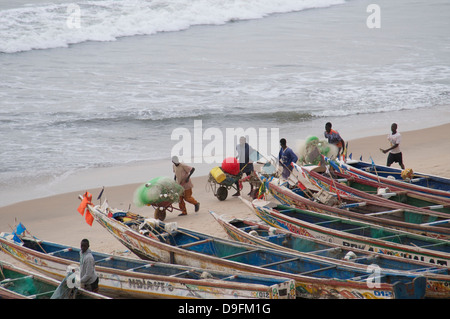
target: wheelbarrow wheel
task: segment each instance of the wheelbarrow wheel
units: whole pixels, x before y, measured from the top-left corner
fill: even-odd
[[[155,219],[160,219],[158,220],[164,221],[164,220],[166,217],[166,209],[164,208],[165,209],[161,209],[158,207],[156,208],[155,209],[154,215]]]
[[[218,188],[217,191],[216,197],[221,201],[223,201],[227,198],[228,192],[227,188],[224,186],[222,186]]]

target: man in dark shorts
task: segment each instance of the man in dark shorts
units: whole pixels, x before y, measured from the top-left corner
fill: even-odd
[[[400,167],[403,169],[405,168],[403,162],[402,156],[402,152],[400,150],[401,136],[399,132],[397,130],[397,125],[398,124],[394,123],[391,126],[391,130],[392,134],[388,135],[388,140],[391,144],[390,148],[384,150],[380,149],[384,154],[388,152],[389,152],[387,160],[387,166],[389,167],[395,162],[399,163]]]

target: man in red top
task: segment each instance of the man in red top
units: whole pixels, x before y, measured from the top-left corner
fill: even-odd
[[[344,141],[338,132],[332,129],[332,124],[328,121],[325,126],[326,131],[324,133],[325,138],[328,138],[328,142],[331,144],[335,145],[338,147],[338,151],[337,158],[339,158],[341,151],[343,151],[345,143]]]
[[[199,211],[199,203],[192,195],[192,191],[193,185],[190,178],[196,169],[185,164],[180,162],[177,156],[171,158],[173,163],[174,180],[178,182],[184,189],[184,194],[180,196],[179,203],[179,207],[182,213],[178,216],[183,216],[187,215],[187,211],[185,203],[185,200],[195,206],[195,212]]]

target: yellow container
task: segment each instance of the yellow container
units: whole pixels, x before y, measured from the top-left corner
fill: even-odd
[[[216,181],[217,183],[221,183],[226,179],[226,175],[225,174],[220,167],[214,167],[210,172],[210,173]]]

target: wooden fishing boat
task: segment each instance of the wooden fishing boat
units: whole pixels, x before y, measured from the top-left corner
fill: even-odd
[[[390,177],[408,184],[415,185],[423,187],[428,188],[450,192],[450,178],[417,172],[412,172],[411,176],[408,176],[406,180],[402,176],[402,172],[405,171],[398,168],[385,166],[356,160],[348,159],[346,162],[346,164],[355,168],[377,176],[386,177]]]
[[[450,239],[450,229],[449,216],[443,213],[425,210],[410,209],[402,207],[398,207],[395,203],[384,202],[367,199],[361,199],[349,196],[345,197],[341,196],[342,201],[336,204],[335,206],[308,198],[297,192],[304,192],[300,189],[290,189],[285,186],[280,184],[278,180],[273,178],[269,181],[265,181],[265,186],[273,197],[283,204],[290,205],[303,209],[310,210],[324,214],[341,216],[377,225],[424,235],[435,238],[446,239]]]
[[[273,205],[266,201],[254,200],[252,205],[257,216],[271,226],[286,229],[292,232],[334,243],[350,247],[356,247],[367,251],[395,256],[410,260],[419,261],[442,267],[449,267],[450,255],[450,242],[397,230],[390,229],[341,217],[328,215],[283,205]]]
[[[297,297],[310,298],[383,298],[387,299],[398,298],[422,298],[425,294],[426,279],[422,276],[390,273],[382,270],[376,274],[336,263],[330,263],[320,260],[287,253],[261,247],[256,248],[252,245],[227,240],[176,227],[173,223],[165,224],[160,221],[152,219],[145,219],[134,214],[128,217],[136,219],[126,224],[119,220],[124,217],[114,211],[89,204],[87,207],[96,220],[118,240],[141,258],[157,260],[164,262],[173,263],[216,270],[222,270],[284,277],[295,280],[296,291]],[[377,284],[369,283],[373,275]]]
[[[107,298],[99,294],[73,287],[69,288],[65,280],[61,282],[49,277],[29,271],[5,262],[0,261],[0,299],[107,299]]]
[[[355,197],[370,199],[374,201],[381,201],[385,203],[396,204],[399,208],[403,207],[411,209],[419,209],[425,212],[430,210],[438,212],[445,213],[450,219],[450,204],[448,201],[421,193],[407,190],[396,187],[387,185],[381,188],[379,183],[368,179],[364,179],[356,176],[349,176],[333,170],[329,171],[330,176],[324,176],[322,167],[312,166],[305,166],[297,168],[302,170],[309,179],[310,182],[318,188],[334,193],[340,196],[357,196]]]
[[[117,256],[92,251],[95,261],[95,269],[99,278],[99,289],[101,293],[112,297],[123,298],[160,298],[183,299],[235,299],[239,298],[252,299],[278,299],[295,298],[295,281],[286,278],[233,273],[207,270],[198,268],[173,265]],[[23,237],[21,238],[23,243],[19,244],[13,241],[7,233],[0,236],[0,246],[2,250],[11,256],[29,266],[49,276],[59,279],[63,278],[68,271],[77,270],[79,258],[79,248]]]
[[[427,278],[427,283],[426,298],[450,298],[450,269],[446,267],[438,267],[416,261],[406,260],[397,257],[365,251],[357,248],[352,248],[291,232],[284,229],[272,227],[268,225],[246,219],[239,219],[235,218],[228,220],[214,212],[210,212],[215,219],[223,228],[230,238],[237,241],[271,248],[285,251],[290,253],[311,254],[317,257],[327,258],[331,261],[336,260],[340,262],[346,261],[355,266],[366,268],[372,264],[384,269],[389,269],[400,272],[404,271],[421,274]],[[243,199],[246,204],[251,207],[251,203]]]
[[[402,188],[444,198],[448,200],[450,199],[450,190],[445,190],[437,189],[423,186],[397,179],[385,177],[380,175],[374,174],[362,169],[357,168],[351,165],[352,161],[348,161],[348,163],[338,162],[327,159],[336,169],[342,173],[347,174],[351,176],[357,176],[379,182],[379,183],[396,186]],[[375,171],[378,172],[378,170]]]

